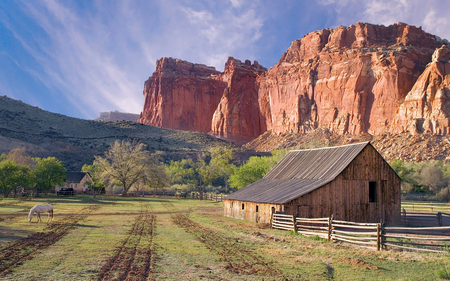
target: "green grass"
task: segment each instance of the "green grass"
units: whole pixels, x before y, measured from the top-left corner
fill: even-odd
[[[144,248],[152,242],[155,253],[152,277],[158,280],[298,280],[416,280],[449,279],[448,255],[408,252],[367,250],[344,244],[327,242],[265,227],[252,222],[223,217],[223,204],[218,202],[176,199],[101,197],[94,199],[88,196],[77,196],[73,198],[48,197],[34,198],[30,201],[21,201],[17,199],[0,199],[0,248],[7,246],[9,242],[19,240],[33,233],[47,231],[46,223],[28,223],[27,218],[28,209],[37,204],[52,203],[56,209],[54,223],[63,223],[69,219],[71,214],[77,215],[82,214],[82,218],[68,234],[55,243],[35,253],[32,258],[15,267],[9,275],[0,275],[0,280],[95,280],[101,268],[128,236],[131,227],[141,211],[149,210],[156,215],[156,228],[152,239],[143,236],[137,248]],[[197,230],[188,230],[175,223],[173,218],[178,212],[197,225]],[[201,240],[205,231],[219,237],[219,242],[231,247],[228,252],[213,243],[207,243]],[[249,266],[246,274],[236,273],[228,267],[228,259],[239,266]],[[258,265],[253,266],[254,273],[247,263],[266,263],[272,272],[260,271]]]

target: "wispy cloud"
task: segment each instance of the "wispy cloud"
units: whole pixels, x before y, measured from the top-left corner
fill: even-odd
[[[430,0],[426,1],[416,0],[369,0],[365,1],[351,0],[319,0],[320,4],[332,7],[338,15],[336,24],[341,24],[348,25],[358,21],[389,25],[398,22],[404,22],[412,25],[421,26],[426,31],[444,38],[450,38],[450,30],[448,27],[448,12],[450,9],[450,2],[443,0]]]
[[[429,0],[425,6],[421,0],[331,0],[305,1],[287,0],[281,5],[269,0],[239,0],[217,1],[169,0],[101,1],[50,0],[32,1],[20,0],[0,4],[0,29],[6,29],[23,53],[18,50],[0,48],[0,55],[7,55],[15,62],[14,66],[39,84],[40,93],[33,93],[37,85],[29,85],[29,100],[40,100],[42,104],[57,102],[59,112],[71,111],[77,117],[94,118],[99,111],[117,110],[138,113],[142,110],[143,100],[142,90],[145,80],[154,72],[156,60],[162,57],[174,57],[193,62],[211,65],[221,70],[228,56],[243,59],[275,62],[291,42],[309,32],[339,24],[348,25],[361,21],[385,25],[400,21],[423,27],[426,31],[450,39],[447,16],[450,6],[450,2],[443,0]],[[12,76],[5,76],[0,82],[0,92],[14,92],[13,83],[21,83]],[[0,74],[10,75],[5,71],[0,69]]]
[[[34,75],[56,95],[62,95],[80,112],[82,117],[95,117],[98,111],[118,110],[138,113],[142,110],[143,100],[142,92],[144,82],[154,69],[156,59],[165,56],[172,56],[221,68],[228,55],[232,54],[246,58],[252,56],[251,48],[260,37],[259,31],[264,21],[259,18],[251,2],[239,1],[235,0],[225,3],[190,5],[183,1],[132,2],[128,1],[110,2],[97,1],[87,10],[80,9],[75,2],[52,0],[42,1],[23,1],[20,6],[22,10],[41,30],[43,37],[33,37],[5,19],[3,21],[28,53],[33,57],[42,71],[32,71]]]

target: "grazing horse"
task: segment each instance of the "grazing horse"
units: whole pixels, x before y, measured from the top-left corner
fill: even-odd
[[[53,220],[53,206],[51,205],[40,205],[38,204],[31,208],[28,216],[29,222],[31,222],[33,213],[36,213],[38,218],[38,222],[41,222],[40,212],[47,212],[48,214],[48,218],[47,223],[50,219]]]

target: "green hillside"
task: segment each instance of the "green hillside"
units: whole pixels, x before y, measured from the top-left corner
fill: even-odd
[[[176,157],[188,154],[196,154],[200,151],[205,151],[212,147],[225,146],[235,149],[241,149],[227,142],[202,133],[166,129],[129,122],[101,122],[74,118],[59,114],[52,113],[4,96],[0,96],[0,153],[7,152],[14,147],[25,147],[29,155],[43,157],[54,156],[62,160],[68,170],[80,170],[83,164],[92,162],[94,155],[103,153],[115,140],[125,140],[136,141],[145,143],[150,151],[160,150],[166,152],[166,158]]]

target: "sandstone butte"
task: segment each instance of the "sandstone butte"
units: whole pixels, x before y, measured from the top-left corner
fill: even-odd
[[[170,58],[158,59],[155,72],[145,83],[144,92],[145,100],[143,109],[138,122],[149,125],[175,129],[205,132],[241,144],[252,140],[266,132],[274,134],[305,133],[324,127],[333,134],[367,134],[376,135],[405,133],[418,134],[425,132],[444,135],[449,134],[450,94],[448,86],[450,77],[450,48],[447,41],[425,32],[420,28],[401,23],[386,26],[359,23],[346,27],[321,30],[307,34],[301,39],[294,41],[277,64],[268,70],[255,62],[237,60],[230,57],[226,63],[223,73],[214,68]]]

